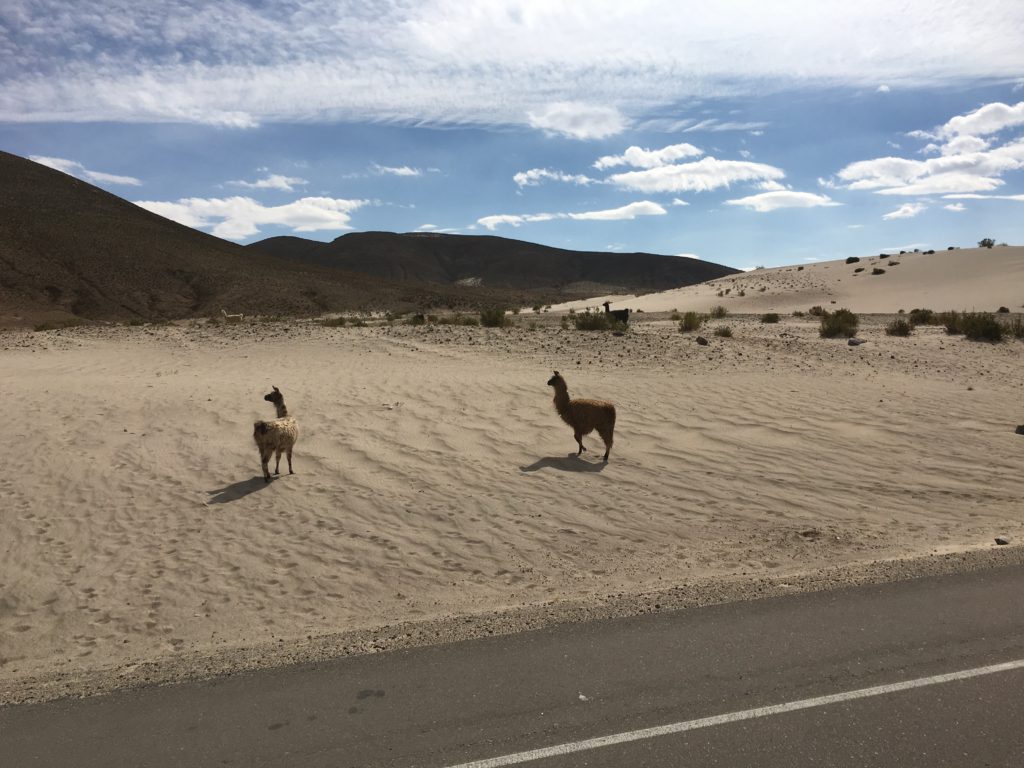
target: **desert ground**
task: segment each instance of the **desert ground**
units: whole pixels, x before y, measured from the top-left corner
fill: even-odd
[[[704,347],[655,302],[688,307],[677,297],[649,297],[623,336],[563,328],[561,314],[522,312],[509,329],[371,322],[368,327],[324,327],[316,319],[89,327],[0,333],[0,369],[9,413],[6,466],[0,478],[0,703],[25,702],[519,629],[596,616],[620,615],[908,575],[931,568],[967,568],[971,563],[1020,560],[1024,538],[1024,438],[1014,430],[1024,419],[1024,342],[975,343],[927,326],[904,338],[884,335],[891,314],[863,315],[858,346],[819,337],[817,318],[784,316],[779,324],[760,324],[757,314],[734,314],[706,325]],[[606,465],[596,434],[584,439],[589,451],[577,459],[571,431],[554,412],[547,378],[561,370],[573,396],[609,398],[618,408],[615,444]],[[263,396],[276,384],[301,429],[292,474],[262,481],[252,422],[275,415]],[[986,301],[927,301],[936,310],[1007,303],[1024,304],[1024,278],[994,272]],[[840,301],[870,312],[875,292],[861,296],[800,293],[800,307]],[[792,280],[850,272],[854,266],[834,263],[771,271]],[[926,304],[906,289],[879,313]],[[887,275],[849,279],[875,289]],[[889,271],[913,270],[917,254]],[[728,324],[732,339],[712,334]]]

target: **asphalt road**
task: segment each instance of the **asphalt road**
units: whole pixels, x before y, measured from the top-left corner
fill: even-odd
[[[884,585],[732,604],[639,618],[570,625],[516,635],[282,669],[207,682],[127,692],[104,697],[0,709],[0,766],[28,766],[268,766],[281,767],[416,766],[441,768],[597,738],[1024,659],[1024,567],[1012,567]],[[716,725],[515,763],[540,768],[576,766],[1019,766],[1024,764],[1024,667]]]

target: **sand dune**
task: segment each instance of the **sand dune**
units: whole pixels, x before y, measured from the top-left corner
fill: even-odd
[[[539,606],[555,621],[561,605],[588,605],[676,588],[690,600],[710,585],[773,578],[785,587],[817,568],[991,546],[995,534],[1023,537],[1019,423],[1024,422],[1024,343],[974,344],[928,328],[907,339],[890,338],[869,321],[860,348],[819,338],[810,317],[764,327],[752,319],[728,318],[736,336],[701,348],[669,322],[648,314],[624,337],[561,330],[550,314],[535,329],[496,330],[458,327],[326,328],[310,323],[94,328],[0,335],[6,405],[11,413],[8,457],[0,482],[3,553],[0,569],[0,700],[24,700],[89,690],[156,679],[163,664],[204,674],[261,663],[274,648],[296,648],[332,634],[368,630],[367,651],[406,640],[373,638],[374,628],[406,622],[462,622],[461,616]],[[601,464],[598,438],[586,438],[592,452],[577,460],[571,431],[556,417],[546,380],[554,368],[563,372],[573,395],[612,398],[620,412],[611,463]],[[279,385],[301,429],[293,476],[262,482],[251,422],[274,415],[262,395]],[[653,602],[637,598],[634,610],[652,610]]]
[[[900,309],[929,308],[936,311],[953,310],[996,311],[1001,305],[1018,312],[1024,305],[1024,246],[1006,246],[990,249],[970,249],[864,257],[858,263],[846,264],[844,260],[757,270],[675,290],[640,296],[609,296],[558,305],[553,310],[581,309],[598,306],[607,299],[617,307],[628,307],[648,312],[683,311],[707,312],[713,305],[722,304],[735,313],[785,312],[804,311],[813,305],[845,307],[859,313],[897,313]],[[884,269],[884,274],[871,274],[876,269]]]

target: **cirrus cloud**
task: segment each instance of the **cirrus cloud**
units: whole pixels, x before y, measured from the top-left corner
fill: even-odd
[[[502,214],[483,217],[479,219],[477,223],[492,231],[503,224],[517,227],[524,223],[541,222],[555,220],[600,221],[633,220],[639,216],[664,215],[668,212],[659,204],[649,201],[638,201],[613,209],[568,213],[543,213],[518,215],[514,214]]]
[[[77,161],[61,158],[34,155],[30,155],[29,159],[35,162],[78,178],[102,184],[139,186],[143,183],[139,179],[130,176],[118,175],[87,169]]]
[[[829,207],[843,205],[824,195],[819,195],[811,193],[786,190],[780,191],[776,190],[762,193],[738,199],[724,201],[726,205],[744,206],[758,212],[769,212],[785,208],[796,208]]]
[[[622,188],[649,193],[673,193],[689,191],[708,191],[742,181],[756,181],[780,179],[785,177],[784,171],[771,165],[746,161],[719,160],[713,157],[706,157],[699,161],[688,163],[661,166],[645,170],[620,173],[609,176],[609,182]]]

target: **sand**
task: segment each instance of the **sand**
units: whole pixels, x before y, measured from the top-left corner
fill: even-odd
[[[819,338],[815,319],[786,317],[779,325],[761,325],[755,317],[726,317],[735,337],[700,346],[664,315],[646,313],[622,337],[560,329],[556,315],[520,315],[516,329],[415,326],[325,328],[312,321],[88,328],[0,334],[3,393],[9,411],[6,465],[0,487],[0,703],[23,702],[540,626],[559,621],[643,612],[1022,559],[1024,537],[1024,439],[1013,431],[1024,419],[1024,343],[978,344],[925,327],[907,339],[884,336],[884,317],[864,318],[861,347]],[[619,408],[615,447],[606,465],[596,435],[585,439],[590,451],[577,460],[571,431],[555,415],[546,381],[554,368],[563,372],[572,395],[611,398]],[[274,416],[262,395],[279,386],[301,430],[292,474],[264,484],[252,435],[252,421]],[[996,535],[1011,536],[1013,546],[996,547]]]
[[[752,271],[680,289],[642,296],[614,295],[556,305],[553,310],[597,308],[606,300],[612,301],[614,309],[627,307],[648,312],[685,311],[708,312],[713,306],[722,305],[734,313],[792,312],[820,305],[829,308],[844,307],[858,313],[895,313],[902,309],[929,308],[935,311],[997,311],[1001,305],[1018,313],[1024,306],[1024,246],[1002,246],[989,249],[979,248],[937,251],[933,254],[911,252],[882,257],[878,254],[862,257],[858,263],[845,264],[845,260],[827,261]],[[875,269],[885,270],[883,274],[872,274]]]

